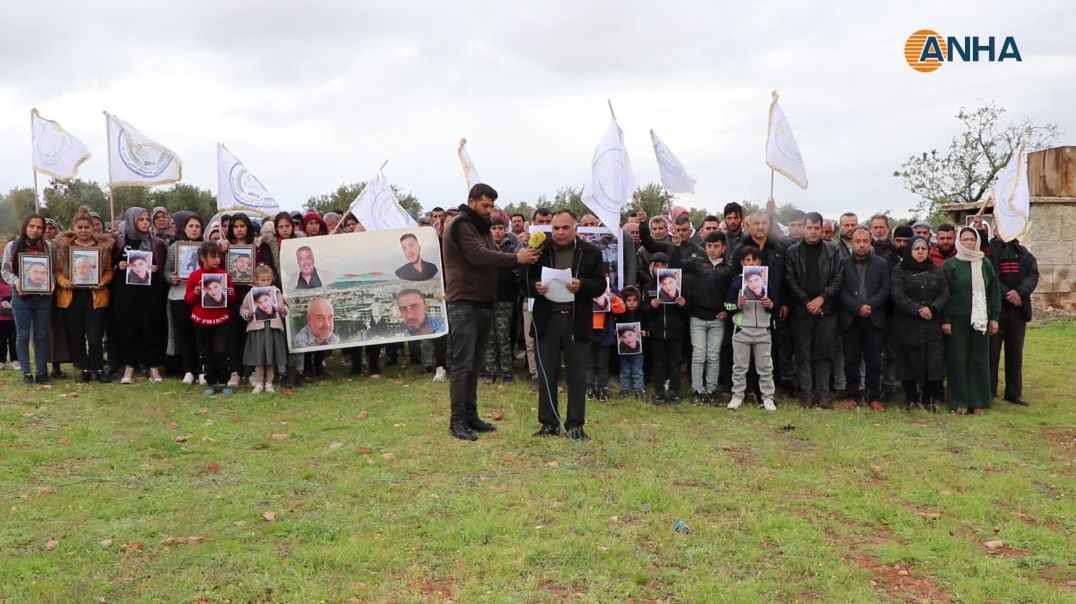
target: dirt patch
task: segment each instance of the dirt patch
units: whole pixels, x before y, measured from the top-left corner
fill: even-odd
[[[541,589],[557,597],[558,601],[562,601],[573,597],[582,599],[587,597],[588,591],[584,585],[580,584],[574,584],[567,586],[560,584],[550,580],[546,580],[539,585]]]
[[[1044,581],[1050,584],[1076,590],[1076,564],[1071,564],[1067,566],[1053,565],[1044,567],[1041,572],[1041,576]]]
[[[845,559],[855,564],[870,571],[874,577],[871,584],[895,599],[907,602],[917,602],[952,603],[951,599],[932,578],[917,576],[909,565],[901,563],[887,565],[874,556],[857,551],[850,554]]]
[[[1050,443],[1054,446],[1072,454],[1076,454],[1076,428],[1065,428],[1047,427],[1042,431]]]
[[[426,598],[436,601],[449,602],[453,601],[454,595],[454,589],[452,584],[444,581],[424,581],[419,587],[421,594]]]

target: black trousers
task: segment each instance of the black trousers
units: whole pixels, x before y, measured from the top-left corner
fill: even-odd
[[[450,376],[450,423],[467,422],[478,419],[477,402],[478,376],[485,362],[485,350],[489,336],[492,307],[492,303],[487,304],[465,301],[448,302],[448,316],[451,329],[448,335],[448,347],[447,351]]]
[[[369,375],[377,375],[381,373],[380,364],[380,359],[381,345],[372,345],[368,346],[362,346],[346,349],[346,354],[350,357],[352,365],[352,374],[361,374],[361,370],[363,359],[364,348],[367,354]]]
[[[159,366],[163,360],[167,336],[167,321],[165,311],[165,296],[154,286],[121,285],[113,288],[110,304],[118,327],[119,345],[117,352],[125,365],[147,368]],[[110,345],[110,363],[113,350]],[[114,333],[110,331],[110,341]]]
[[[246,340],[246,322],[242,318],[239,311],[243,297],[236,301],[229,300],[229,318],[227,334],[228,355],[230,372],[243,373],[242,359]],[[241,289],[249,291],[249,288],[236,287],[236,293],[238,298]],[[245,292],[241,295],[246,296]]]
[[[843,335],[844,346],[846,390],[851,398],[864,386],[869,401],[879,401],[881,397],[881,368],[884,331],[874,325],[870,318],[855,317]],[[861,361],[866,365],[866,386],[860,385],[860,365]]]
[[[792,317],[791,322],[792,336],[794,344],[797,367],[798,386],[801,394],[812,394],[817,400],[829,394],[832,362],[837,325],[837,316],[832,314],[802,316]]]
[[[103,370],[103,337],[105,314],[105,308],[93,309],[93,294],[89,289],[75,290],[71,304],[68,308],[62,309],[68,334],[68,343],[72,360],[76,367],[83,371],[94,371]]]
[[[182,373],[196,374],[200,372],[200,366],[198,362],[198,357],[193,324],[190,319],[191,313],[191,308],[183,299],[178,300],[168,300],[172,313],[173,339],[176,355],[180,360],[180,369]]]
[[[15,324],[14,320],[2,320],[0,323],[0,363],[14,362],[18,360],[15,344]]]
[[[553,311],[543,333],[536,333],[536,362],[538,370],[539,402],[538,419],[543,425],[559,427],[558,387],[562,360],[567,374],[567,392],[568,396],[567,417],[563,424],[566,430],[585,424],[585,395],[587,362],[590,343],[577,341],[573,332],[573,318],[571,312]]]
[[[1014,399],[1022,397],[1022,361],[1027,322],[1024,317],[1023,309],[1003,302],[999,320],[999,329],[997,334],[991,338],[991,355],[990,360],[992,393],[996,399],[998,391],[999,369],[1002,347],[1004,347],[1005,359],[1005,382],[1004,399]]]
[[[733,351],[732,347],[733,325],[731,320],[725,320],[723,335],[721,346],[719,362],[719,375],[718,384],[723,387],[731,389],[732,380]]]
[[[681,388],[681,381],[683,361],[682,351],[684,338],[664,339],[650,338],[648,342],[653,350],[653,364],[652,383],[656,395],[661,395],[664,382],[669,380],[669,396],[679,396]]]
[[[230,328],[228,324],[210,327],[199,325],[194,325],[194,329],[199,357],[202,367],[202,371],[208,385],[216,385],[226,383],[229,378],[229,361],[228,356]]]

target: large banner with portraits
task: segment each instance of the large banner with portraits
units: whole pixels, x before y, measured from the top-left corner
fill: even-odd
[[[280,252],[282,290],[287,304],[286,324],[289,349],[295,353],[433,338],[448,334],[448,328],[439,242],[436,232],[430,227],[409,228],[300,238],[284,240]]]

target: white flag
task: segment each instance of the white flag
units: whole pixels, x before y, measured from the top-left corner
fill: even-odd
[[[615,232],[619,231],[621,210],[630,199],[635,189],[635,182],[629,158],[624,145],[621,131],[615,119],[612,119],[609,127],[596,148],[593,155],[590,175],[583,188],[582,200],[602,221],[606,227]]]
[[[656,156],[661,180],[664,190],[675,193],[694,193],[695,180],[689,175],[681,162],[658,136],[652,128],[650,133]]]
[[[1030,194],[1027,172],[1026,140],[1022,139],[1005,168],[998,174],[994,189],[994,214],[997,236],[1006,242],[1024,236],[1029,224]]]
[[[384,174],[380,171],[369,181],[352,204],[349,211],[367,230],[373,231],[412,227],[418,225],[413,217],[401,207],[397,198]]]
[[[31,111],[32,123],[32,148],[33,170],[61,180],[69,180],[77,177],[79,168],[91,155],[89,150],[80,140],[64,130],[57,122],[43,118],[35,108]]]
[[[172,151],[148,138],[132,126],[116,116],[105,112],[107,128],[107,140],[109,155],[109,181],[112,186],[147,186],[176,183],[182,179],[182,162]]]
[[[474,164],[465,146],[467,143],[467,138],[461,138],[458,149],[458,153],[461,164],[467,183],[468,191],[475,185],[483,182],[480,177]]]
[[[807,189],[808,183],[805,165],[801,154],[788,121],[778,103],[778,95],[774,90],[769,114],[768,130],[766,152],[766,163],[768,167],[781,174],[803,189]]]
[[[218,179],[217,202],[218,210],[224,210],[242,208],[257,210],[265,213],[274,214],[280,211],[279,204],[258,179],[231,153],[222,144],[218,143]]]

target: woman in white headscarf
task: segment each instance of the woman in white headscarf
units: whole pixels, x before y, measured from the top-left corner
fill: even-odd
[[[950,298],[944,310],[942,330],[949,337],[947,343],[949,398],[949,407],[959,414],[966,414],[970,409],[973,414],[982,415],[991,402],[992,394],[989,360],[990,338],[997,332],[1001,301],[997,276],[991,262],[984,260],[984,254],[980,250],[980,237],[977,231],[969,226],[958,230],[957,256],[947,259],[942,268],[949,285]]]

